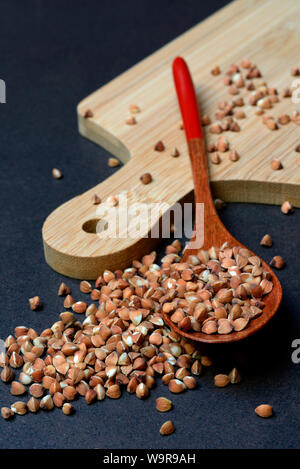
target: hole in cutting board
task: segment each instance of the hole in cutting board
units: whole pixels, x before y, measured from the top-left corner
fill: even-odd
[[[83,230],[88,233],[93,234],[99,233],[107,230],[108,226],[108,222],[104,219],[95,218],[93,219],[87,220],[82,226]]]

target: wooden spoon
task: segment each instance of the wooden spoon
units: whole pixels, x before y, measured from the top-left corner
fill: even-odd
[[[200,227],[204,230],[204,242],[201,248],[205,250],[213,246],[220,246],[227,241],[231,247],[238,246],[245,247],[229,233],[219,218],[211,195],[205,147],[194,86],[187,66],[184,60],[178,56],[173,63],[173,74],[187,141],[193,174],[194,184],[195,204],[204,203],[204,226]],[[273,290],[264,297],[265,306],[261,315],[250,321],[246,328],[239,332],[233,332],[229,334],[214,334],[210,335],[199,332],[188,333],[181,330],[171,320],[167,313],[162,313],[166,324],[179,334],[191,340],[207,343],[228,343],[238,341],[252,335],[264,326],[275,314],[281,302],[282,296],[282,287],[277,277],[266,263],[261,259],[262,267],[272,275]],[[195,254],[198,250],[192,247],[192,242],[195,237],[200,235],[197,225],[197,211],[194,235],[183,255],[181,262],[186,262],[189,256]]]

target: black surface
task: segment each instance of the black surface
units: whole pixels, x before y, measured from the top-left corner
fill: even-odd
[[[7,104],[0,104],[1,212],[0,244],[1,272],[0,290],[1,306],[0,337],[4,339],[17,325],[29,325],[41,331],[53,323],[63,309],[61,300],[57,295],[58,285],[64,278],[50,269],[44,261],[41,236],[41,226],[46,216],[63,202],[95,185],[115,170],[107,168],[107,153],[77,134],[75,107],[79,100],[224,5],[226,1],[97,1],[36,1],[28,2],[0,1],[0,77],[7,83]],[[267,329],[250,340],[235,346],[217,348],[212,351],[216,358],[216,365],[199,379],[199,389],[179,396],[171,395],[175,410],[166,416],[155,412],[155,397],[170,394],[160,383],[151,393],[151,398],[143,402],[125,393],[121,400],[110,400],[88,407],[82,399],[75,402],[76,414],[72,417],[64,417],[60,410],[17,418],[10,422],[0,421],[0,448],[294,448],[299,446],[299,366],[291,362],[291,340],[300,338],[299,299],[299,212],[285,217],[276,206],[232,204],[222,212],[222,219],[235,236],[268,261],[276,254],[284,255],[287,267],[278,273],[284,289],[284,299],[280,313]],[[242,384],[222,389],[214,388],[213,377],[217,372],[228,372],[232,365],[244,361],[242,369],[245,376]],[[275,415],[271,420],[258,419],[253,409],[262,402],[274,405]],[[178,429],[172,436],[162,439],[158,432],[161,423],[171,417]],[[44,304],[42,312],[30,312],[27,298],[39,294]],[[9,395],[9,387],[0,382],[0,407],[18,400]],[[274,248],[268,249],[259,246],[260,237],[267,232],[274,238]],[[52,167],[60,167],[65,177],[57,182],[51,176]],[[67,279],[75,297],[83,298],[78,289],[79,281]]]

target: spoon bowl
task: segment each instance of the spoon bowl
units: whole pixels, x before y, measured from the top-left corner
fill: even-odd
[[[247,249],[253,256],[257,256],[231,235],[218,216],[211,194],[208,173],[207,158],[196,97],[192,80],[187,66],[184,60],[178,56],[173,63],[173,74],[184,126],[193,173],[195,198],[195,204],[204,204],[203,226],[199,226],[196,209],[196,220],[194,234],[182,257],[181,262],[186,262],[189,256],[197,254],[198,250],[193,247],[195,239],[200,238],[200,230],[204,231],[204,241],[201,249],[206,250],[213,246],[220,247],[227,242],[230,247],[238,246]],[[260,316],[251,320],[244,330],[227,334],[207,334],[200,332],[186,332],[180,329],[166,313],[162,312],[165,323],[176,332],[187,339],[207,343],[229,343],[241,340],[252,335],[266,325],[275,314],[279,307],[282,299],[282,287],[277,277],[272,270],[261,258],[262,269],[270,273],[273,286],[272,291],[263,298],[265,305]]]

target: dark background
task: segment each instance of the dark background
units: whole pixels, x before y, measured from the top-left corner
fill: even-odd
[[[52,324],[63,309],[57,290],[61,281],[66,280],[76,298],[84,298],[79,292],[79,281],[64,278],[49,268],[44,261],[41,233],[41,227],[46,216],[59,205],[95,185],[115,171],[107,167],[108,153],[78,135],[76,117],[76,105],[84,97],[227,3],[223,1],[200,2],[196,0],[86,1],[31,0],[27,2],[0,1],[0,77],[7,82],[7,103],[0,105],[0,170],[1,210],[0,245],[1,273],[0,288],[1,308],[0,337],[4,339],[18,325],[29,325],[40,331]],[[288,266],[278,273],[284,292],[282,308],[272,323],[262,332],[247,341],[232,347],[215,347],[212,351],[217,363],[199,379],[199,389],[178,396],[171,395],[175,410],[165,416],[155,411],[155,398],[161,395],[169,396],[168,390],[160,383],[145,402],[125,393],[119,401],[109,400],[87,407],[83,398],[75,402],[76,415],[66,418],[58,408],[49,413],[41,412],[37,415],[18,416],[11,422],[0,421],[0,448],[257,448],[296,448],[299,444],[299,366],[291,362],[292,340],[300,337],[298,260],[299,250],[299,213],[285,217],[276,206],[230,204],[221,214],[224,223],[237,238],[268,261],[277,253],[285,257]],[[214,387],[213,376],[218,372],[229,372],[233,364],[238,364],[244,376],[243,384],[221,389]],[[271,403],[276,415],[270,420],[259,419],[254,413],[254,408],[261,403]],[[161,423],[170,418],[175,422],[176,431],[171,437],[163,438],[158,433]],[[9,394],[9,387],[0,382],[0,407],[18,400]],[[31,312],[27,299],[38,294],[45,305],[41,312]],[[264,233],[270,233],[275,241],[272,249],[260,247],[259,242]],[[65,176],[61,181],[54,180],[51,175],[52,167],[59,167]]]

